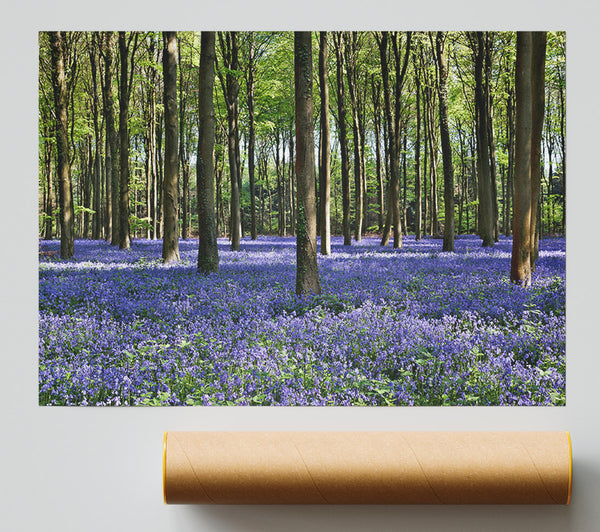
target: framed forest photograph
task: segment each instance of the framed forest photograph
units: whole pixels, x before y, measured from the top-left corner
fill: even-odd
[[[39,405],[146,406],[561,406],[566,404],[566,36],[563,31],[385,31],[39,31],[39,182]]]

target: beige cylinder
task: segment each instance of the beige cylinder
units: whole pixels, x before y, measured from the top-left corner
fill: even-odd
[[[572,471],[571,444],[568,432],[167,432],[164,437],[163,478],[165,503],[212,504],[568,504],[570,500]]]

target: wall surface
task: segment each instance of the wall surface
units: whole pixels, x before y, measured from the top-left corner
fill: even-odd
[[[598,67],[595,36],[598,13],[589,1],[509,0],[485,5],[475,0],[406,3],[402,8],[397,1],[269,3],[216,2],[207,7],[205,3],[125,3],[112,0],[91,5],[64,1],[42,3],[23,0],[2,11],[2,105],[1,242],[0,339],[0,410],[1,416],[0,529],[8,531],[239,531],[361,531],[365,530],[474,531],[592,531],[600,529],[600,424],[598,410],[600,351],[597,341],[600,293],[598,277],[597,206],[600,190],[597,163],[599,134]],[[37,404],[37,31],[52,29],[205,29],[554,29],[567,31],[569,177],[568,181],[567,328],[567,406],[558,408],[199,408],[39,408]],[[570,430],[573,438],[574,478],[572,501],[569,507],[458,506],[204,507],[163,506],[160,468],[163,430]]]

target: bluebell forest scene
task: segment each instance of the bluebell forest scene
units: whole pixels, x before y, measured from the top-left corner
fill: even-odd
[[[564,32],[434,31],[195,32],[51,31],[39,32],[39,404],[85,406],[417,406],[564,405],[566,401],[566,113],[566,40]]]

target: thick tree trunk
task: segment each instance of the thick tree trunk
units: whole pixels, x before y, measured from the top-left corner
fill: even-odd
[[[128,118],[129,95],[128,78],[128,58],[129,48],[126,42],[126,37],[125,32],[119,32],[120,74],[119,84],[120,88],[119,95],[119,145],[120,167],[120,178],[119,187],[120,191],[119,200],[119,249],[129,249],[130,245],[130,228],[129,217],[130,213],[129,188],[129,141]]]
[[[301,295],[313,293],[318,295],[321,291],[317,259],[316,230],[316,211],[314,191],[314,184],[315,180],[312,83],[312,55],[311,32],[295,32],[294,44],[295,70],[295,91],[296,147],[297,201],[297,253],[296,294]]]
[[[511,281],[524,286],[529,286],[531,282],[531,187],[532,97],[531,69],[532,47],[532,32],[517,32],[516,87],[516,149],[515,156],[513,240],[511,264]]]
[[[50,42],[52,51],[51,55],[52,65],[52,82],[55,108],[56,124],[55,128],[57,151],[57,171],[59,183],[60,223],[61,233],[61,258],[68,259],[74,255],[74,211],[69,160],[69,149],[67,127],[67,88],[65,66],[65,41],[63,32],[49,32]]]
[[[219,263],[215,214],[215,185],[213,159],[215,132],[215,118],[213,97],[215,50],[215,33],[203,31],[201,35],[201,50],[199,74],[199,96],[198,100],[199,118],[199,130],[197,166],[197,193],[199,232],[198,270],[205,273],[218,271]]]
[[[328,45],[327,32],[320,32],[319,63],[320,107],[320,143],[321,147],[319,164],[320,220],[320,252],[324,255],[331,255],[331,247],[330,238],[331,234],[330,219],[330,139],[329,106],[328,69],[327,65],[328,49]]]
[[[437,32],[436,37],[436,55],[439,72],[438,94],[439,102],[439,117],[443,164],[444,182],[445,219],[444,228],[443,251],[448,252],[454,252],[454,177],[448,120],[448,90],[447,86],[448,70],[446,59],[444,53],[444,37],[442,32]]]
[[[163,200],[164,228],[162,252],[162,259],[166,263],[180,260],[179,247],[178,205],[178,137],[177,88],[177,39],[176,32],[163,32],[163,39],[164,44],[163,55],[164,97],[165,121],[165,147],[163,185]]]

